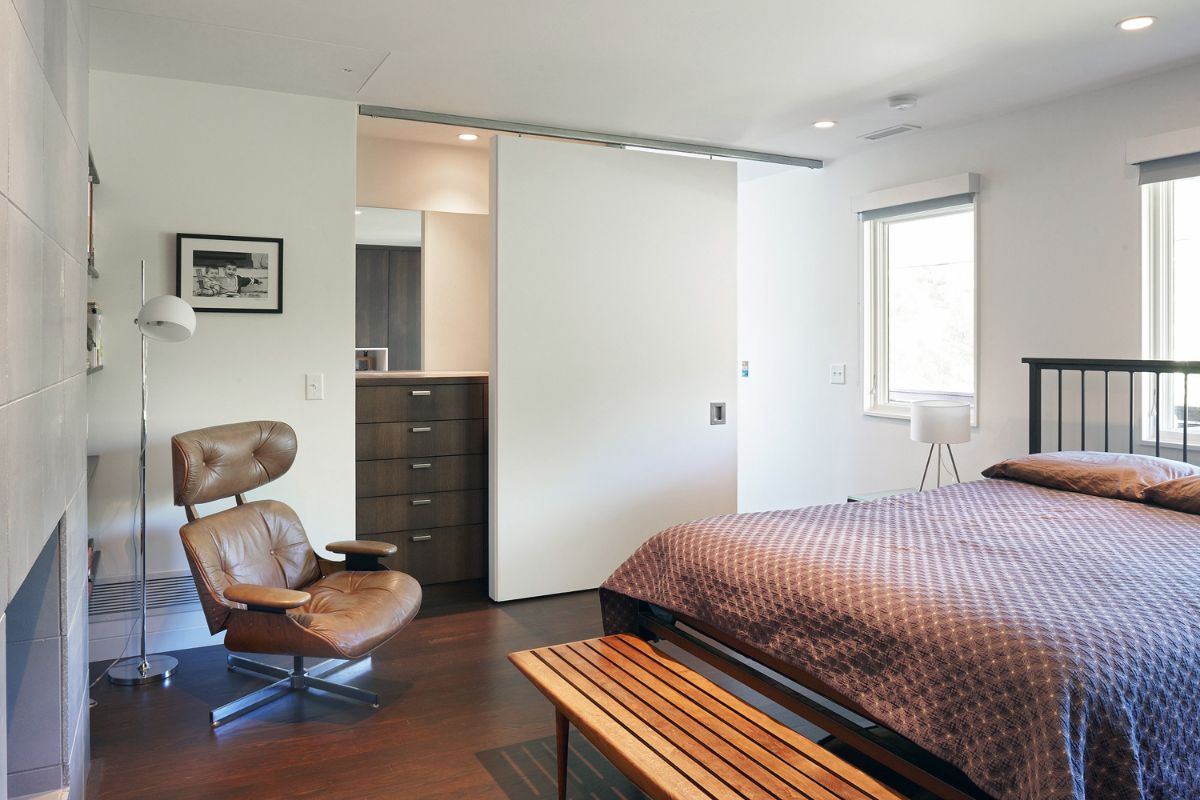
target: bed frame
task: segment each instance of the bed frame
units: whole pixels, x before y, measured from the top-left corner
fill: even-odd
[[[939,800],[981,800],[989,797],[956,768],[885,728],[862,708],[814,676],[747,645],[702,622],[642,603],[638,620],[643,638],[667,640],[824,730],[843,745],[880,764]],[[1188,426],[1193,423],[1188,411],[1187,392],[1188,376],[1200,374],[1200,361],[1023,358],[1029,368],[1029,453],[1044,452],[1044,371],[1057,374],[1056,450],[1063,450],[1064,373],[1078,373],[1079,449],[1088,449],[1087,373],[1103,373],[1103,448],[1106,453],[1117,444],[1110,432],[1113,425],[1127,426],[1124,451],[1135,452],[1139,449],[1137,375],[1152,376],[1151,393],[1154,412],[1154,455],[1160,455],[1163,447],[1159,397],[1163,375],[1184,375],[1182,449],[1182,461],[1188,461]],[[1113,404],[1114,385],[1110,381],[1111,373],[1128,374],[1128,393]],[[1074,391],[1070,380],[1065,391]]]

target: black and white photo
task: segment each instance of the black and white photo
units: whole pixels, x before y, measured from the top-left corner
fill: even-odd
[[[177,234],[177,295],[189,303],[196,311],[278,313],[282,312],[282,261],[283,239],[276,238],[190,234]]]

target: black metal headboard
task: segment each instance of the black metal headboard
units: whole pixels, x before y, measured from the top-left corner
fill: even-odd
[[[1200,374],[1200,361],[1024,358],[1023,363],[1029,364],[1029,453],[1039,453],[1043,447],[1043,371],[1055,371],[1057,376],[1057,449],[1062,450],[1063,434],[1063,372],[1078,372],[1080,450],[1087,450],[1087,373],[1103,373],[1103,450],[1110,451],[1110,410],[1112,405],[1111,373],[1128,374],[1128,398],[1121,397],[1117,410],[1123,416],[1128,415],[1128,452],[1135,452],[1135,443],[1141,439],[1135,436],[1138,403],[1135,395],[1136,375],[1143,375],[1148,387],[1153,417],[1154,439],[1154,455],[1161,455],[1162,443],[1161,396],[1163,375],[1183,376],[1182,403],[1183,413],[1181,442],[1183,462],[1188,460],[1188,430],[1191,425],[1200,425],[1200,419],[1193,419],[1188,400],[1188,387],[1190,376]]]

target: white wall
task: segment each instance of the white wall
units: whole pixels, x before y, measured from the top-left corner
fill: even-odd
[[[751,361],[751,377],[740,381],[739,506],[743,511],[842,501],[847,493],[916,485],[925,448],[908,440],[907,423],[863,416],[859,234],[851,203],[866,192],[963,172],[979,172],[980,362],[979,426],[971,444],[956,448],[964,480],[997,459],[1026,451],[1026,356],[1135,358],[1140,355],[1139,193],[1135,169],[1124,164],[1127,139],[1200,124],[1200,68],[1195,65],[954,129],[922,131],[834,162],[821,171],[795,170],[741,183],[739,213],[739,357]],[[829,366],[847,363],[847,385],[829,385]]]
[[[737,425],[735,366],[736,176],[731,163],[499,136],[494,142],[496,247],[493,297],[496,329],[491,386],[491,595],[499,601],[596,587],[647,538],[669,524],[735,510]],[[728,402],[729,424],[709,426],[709,402]]]
[[[472,214],[487,214],[489,209],[489,184],[490,176],[489,155],[487,149],[472,147],[459,147],[383,138],[360,136],[358,140],[357,187],[358,204],[362,206]]]
[[[101,72],[92,73],[92,146],[103,183],[96,196],[98,281],[96,296],[106,320],[105,367],[91,379],[89,452],[102,455],[89,506],[90,527],[102,552],[99,579],[132,575],[139,399],[138,333],[131,323],[139,307],[138,260],[147,259],[147,296],[175,291],[175,236],[177,232],[283,237],[283,314],[199,314],[195,336],[180,345],[151,344],[149,434],[149,574],[187,570],[178,535],[185,513],[172,505],[169,437],[185,430],[238,420],[282,419],[296,428],[300,451],[290,474],[250,495],[284,500],[296,509],[315,547],[354,534],[354,232],[356,107],[352,103],[237,88]],[[155,626],[174,633],[154,637],[157,648],[211,643],[197,609],[187,614],[154,618]],[[306,372],[325,373],[325,401],[304,400],[304,378]],[[92,636],[97,656],[122,642]],[[109,625],[104,633],[115,637],[128,625]]]
[[[491,342],[490,270],[491,266],[491,225],[488,215],[427,212],[424,216],[424,242],[422,255],[424,309],[424,369],[433,371],[450,370],[485,371],[489,369]]]

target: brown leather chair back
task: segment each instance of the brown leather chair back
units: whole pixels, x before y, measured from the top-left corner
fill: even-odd
[[[242,493],[262,485],[285,473],[294,460],[297,445],[293,429],[285,423],[260,421],[217,426],[179,434],[172,438],[175,503],[188,507],[190,522],[179,530],[211,633],[223,630],[234,605],[224,599],[224,589],[235,582],[298,589],[320,578],[319,562],[294,511],[284,503],[271,500],[243,502]],[[194,504],[232,497],[238,497],[237,506],[200,518],[195,518]]]
[[[275,421],[254,421],[215,426],[178,434],[172,438],[175,504],[185,507],[235,496],[268,483],[287,472],[296,457],[297,442],[294,430],[286,423]]]

